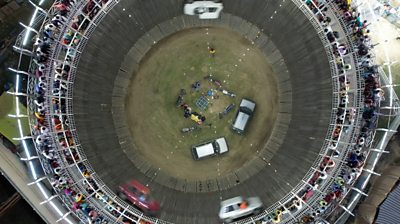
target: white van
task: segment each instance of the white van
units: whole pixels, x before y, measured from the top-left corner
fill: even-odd
[[[200,19],[215,19],[219,18],[219,16],[223,8],[223,4],[219,1],[187,1],[187,2],[184,6],[184,14],[189,15],[198,15]]]
[[[232,127],[232,128],[235,132],[239,134],[243,134],[248,123],[255,109],[256,104],[252,101],[247,99],[242,99],[240,104],[239,109],[233,124]]]
[[[192,146],[192,153],[194,160],[199,160],[207,157],[214,156],[218,154],[222,154],[228,151],[228,146],[226,141],[224,137],[220,137],[220,138],[202,143],[197,145]]]

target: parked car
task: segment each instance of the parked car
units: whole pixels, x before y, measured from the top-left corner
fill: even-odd
[[[240,104],[239,107],[236,117],[232,126],[232,128],[236,133],[240,134],[244,134],[245,129],[248,123],[254,112],[256,104],[252,101],[247,99],[242,99]]]
[[[198,15],[200,19],[217,19],[219,16],[223,8],[223,4],[219,1],[187,1],[185,5],[184,6],[184,14],[189,15]]]
[[[219,218],[225,222],[229,223],[230,222],[248,215],[257,214],[261,213],[263,209],[263,205],[259,197],[250,197],[246,199],[242,197],[238,196],[227,200],[222,201],[221,204],[219,214]]]
[[[204,158],[221,154],[228,152],[228,146],[226,141],[224,137],[221,137],[216,139],[192,146],[192,153],[193,157],[195,160],[199,160]]]
[[[148,188],[137,181],[136,180],[132,180],[118,187],[119,189],[118,196],[124,200],[128,201],[132,203],[141,210],[145,213],[149,214],[153,214],[157,212],[160,208],[159,204],[156,200],[152,198],[149,188]]]

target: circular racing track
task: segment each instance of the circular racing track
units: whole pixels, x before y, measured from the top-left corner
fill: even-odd
[[[149,186],[153,195],[161,204],[161,210],[157,217],[166,221],[176,223],[218,223],[219,201],[238,196],[259,196],[267,208],[279,200],[298,184],[311,167],[319,153],[328,130],[332,106],[332,86],[329,65],[324,47],[314,28],[305,16],[292,1],[232,0],[224,1],[224,9],[219,20],[201,20],[196,17],[185,16],[182,12],[183,0],[161,0],[131,1],[125,0],[116,5],[97,26],[81,55],[75,80],[73,96],[73,108],[78,137],[89,161],[107,186],[114,190],[121,184],[133,179]],[[130,129],[136,129],[127,123],[126,96],[132,91],[130,83],[141,68],[143,59],[166,38],[178,32],[192,29],[225,29],[240,35],[261,52],[270,66],[277,85],[276,109],[277,113],[275,122],[265,123],[264,127],[257,131],[269,133],[249,160],[245,162],[239,168],[220,176],[208,175],[212,178],[204,178],[187,180],[173,175],[173,171],[167,172],[150,162],[138,151],[135,139]],[[267,101],[256,101],[260,108],[271,103]],[[152,119],[143,115],[142,119]],[[204,172],[213,172],[212,168]],[[258,114],[264,110],[257,110]]]

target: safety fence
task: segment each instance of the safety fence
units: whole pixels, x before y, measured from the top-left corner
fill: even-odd
[[[26,137],[21,134],[22,138],[31,138],[45,174],[45,178],[33,178],[39,180],[46,180],[50,183],[56,198],[61,200],[69,212],[62,215],[59,221],[64,220],[70,215],[82,222],[107,223],[129,222],[134,223],[168,223],[145,215],[121,199],[103,183],[90,164],[79,141],[74,120],[72,100],[75,79],[80,56],[98,24],[119,1],[108,0],[82,1],[55,1],[49,11],[40,10],[35,24],[42,22],[38,32],[32,23],[27,30],[35,30],[36,36],[32,49],[27,50],[23,43],[24,31],[18,38],[14,48],[20,53],[20,62],[17,69],[11,69],[19,75],[27,75],[28,79],[26,92],[22,94],[18,88],[15,93],[17,100],[21,95],[27,98],[27,113],[32,136]],[[351,191],[363,192],[353,186],[363,170],[364,162],[368,156],[377,123],[376,115],[365,120],[365,94],[366,82],[364,77],[367,70],[360,65],[364,59],[360,55],[349,22],[345,20],[336,3],[329,1],[319,6],[312,1],[291,0],[307,17],[317,32],[325,49],[330,66],[332,79],[332,107],[331,120],[325,140],[314,163],[301,182],[284,197],[257,216],[242,220],[236,223],[285,223],[326,221],[337,208],[348,209],[342,205]],[[28,68],[24,68],[21,60],[30,60]],[[378,108],[380,100],[372,104]]]

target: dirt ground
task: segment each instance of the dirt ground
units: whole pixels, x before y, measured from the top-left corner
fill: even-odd
[[[254,157],[267,141],[271,133],[277,116],[278,94],[277,82],[270,65],[263,54],[248,41],[237,33],[219,28],[196,28],[182,31],[171,36],[158,43],[146,56],[142,61],[138,72],[132,78],[126,100],[126,117],[137,151],[157,168],[174,177],[191,181],[213,179],[232,172]],[[219,156],[197,161],[192,160],[191,146],[224,135],[229,146],[229,152]],[[231,131],[231,126],[242,98],[247,98],[255,101],[257,105],[254,116],[248,125],[245,135],[241,136]],[[197,112],[206,117],[206,121],[199,126],[188,118],[184,118],[184,110],[175,104],[180,89],[185,89],[184,101],[192,108],[192,112]],[[203,77],[210,75],[221,82],[221,88],[235,93],[236,97],[230,97],[217,90],[218,86]],[[201,95],[208,96],[209,107],[203,111],[194,104]],[[221,120],[218,115],[227,106],[233,103],[236,107]],[[182,133],[181,128],[198,126],[199,129],[189,133]],[[200,88],[197,92],[190,87],[195,81],[200,81]],[[216,51],[213,57],[208,50],[211,45]],[[211,96],[206,95],[209,90],[215,95]]]
[[[388,76],[388,69],[387,62],[389,61],[391,64],[391,71],[394,85],[400,83],[400,39],[395,39],[400,37],[400,28],[398,28],[384,18],[377,16],[377,20],[371,22],[369,29],[371,30],[370,35],[373,44],[377,46],[374,47],[374,54],[376,57],[377,63],[380,64],[385,71]],[[400,87],[396,86],[395,90],[398,95],[400,94]],[[370,17],[367,18],[370,19]]]

